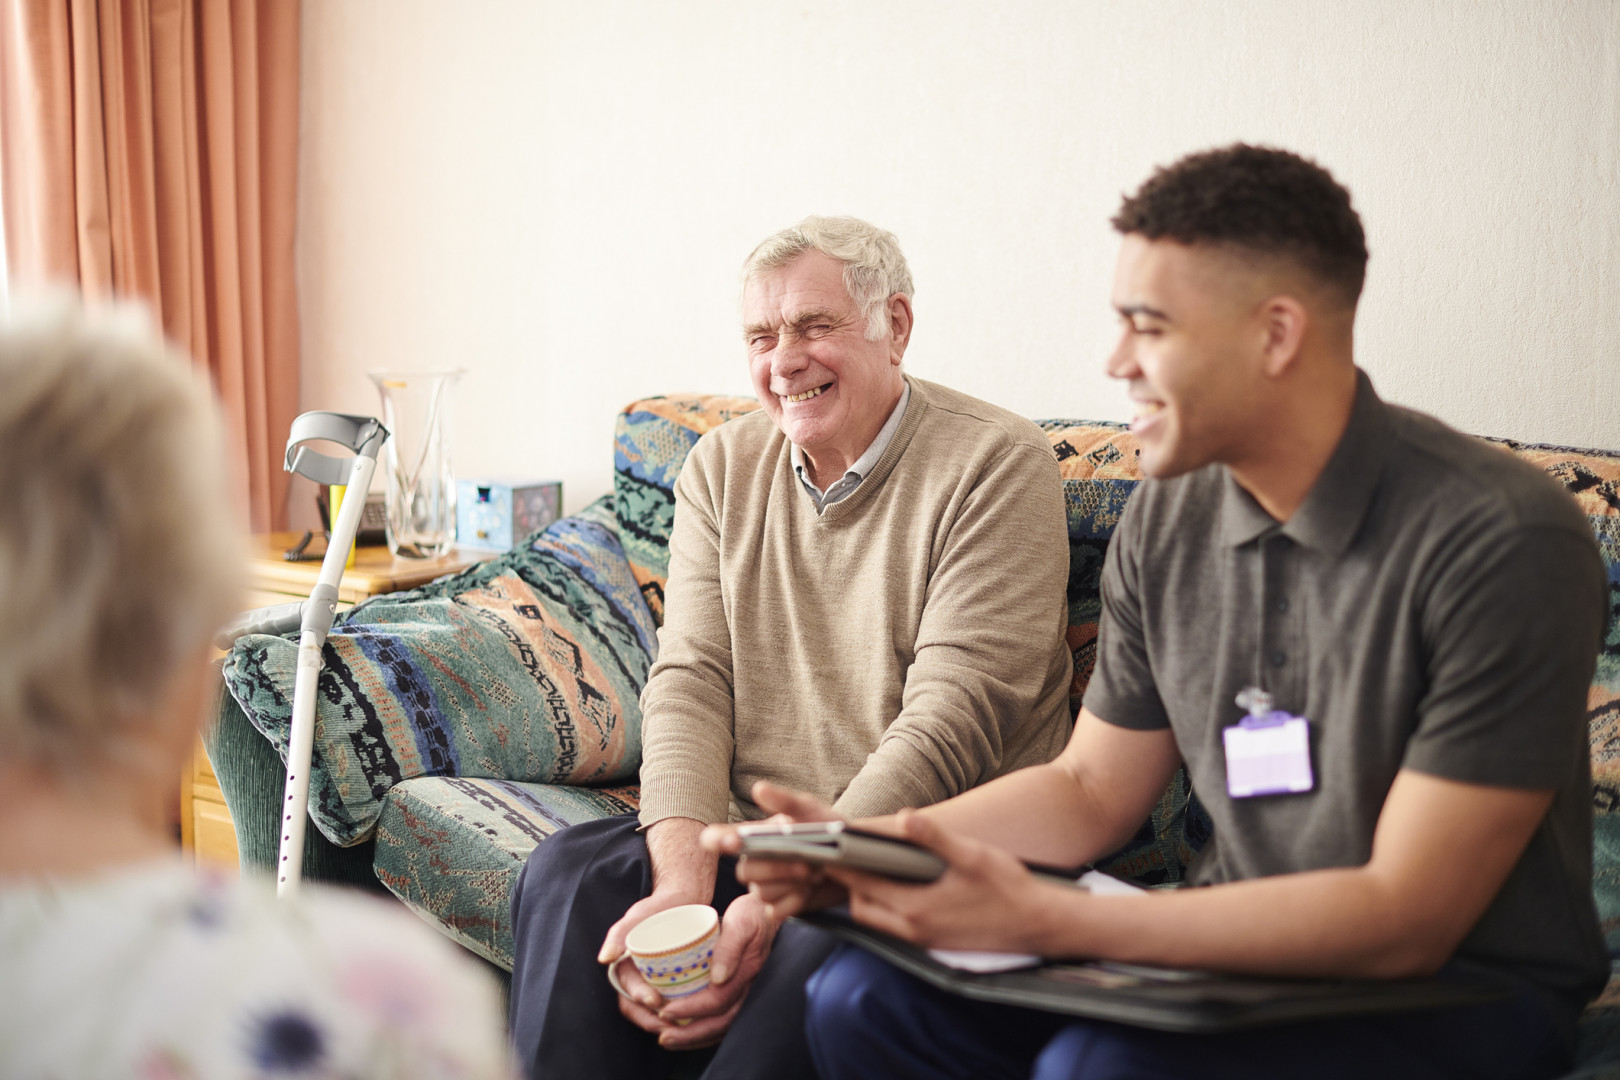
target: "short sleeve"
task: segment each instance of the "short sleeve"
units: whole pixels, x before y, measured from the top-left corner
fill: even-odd
[[[1604,627],[1606,588],[1602,563],[1590,536],[1568,528],[1530,526],[1478,538],[1461,550],[1437,579],[1423,614],[1423,634],[1429,649],[1428,686],[1418,706],[1418,727],[1408,743],[1402,766],[1461,782],[1525,788],[1556,788],[1586,756],[1586,699]]]
[[[1141,579],[1142,490],[1138,488],[1126,507],[1106,553],[1101,582],[1102,605],[1096,665],[1082,699],[1083,707],[1109,724],[1136,730],[1167,729],[1170,720],[1156,687],[1144,630]]]

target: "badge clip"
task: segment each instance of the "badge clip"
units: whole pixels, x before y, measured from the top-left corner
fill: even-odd
[[[1236,703],[1248,713],[1238,724],[1223,729],[1223,739],[1226,756],[1228,795],[1234,799],[1277,794],[1303,793],[1315,788],[1309,749],[1309,722],[1304,718],[1274,708],[1271,695],[1260,687],[1249,686],[1236,696]]]
[[[1284,722],[1291,718],[1291,714],[1273,708],[1273,699],[1267,691],[1258,687],[1250,686],[1240,691],[1236,697],[1235,703],[1246,710],[1247,714],[1240,722],[1241,727],[1251,729],[1275,726]]]

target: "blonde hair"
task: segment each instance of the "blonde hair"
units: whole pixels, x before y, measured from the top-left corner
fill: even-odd
[[[55,769],[140,756],[151,727],[174,719],[155,715],[182,664],[194,658],[241,600],[242,536],[232,525],[220,423],[209,390],[185,357],[161,341],[141,309],[115,304],[90,311],[69,297],[53,297],[14,307],[10,321],[0,324],[0,744],[24,760]]]
[[[913,284],[906,261],[894,234],[858,218],[809,216],[799,224],[780,231],[760,243],[742,265],[742,288],[760,276],[785,265],[811,249],[844,263],[843,280],[846,290],[867,320],[866,339],[879,341],[890,333],[887,299],[894,294],[913,295]]]

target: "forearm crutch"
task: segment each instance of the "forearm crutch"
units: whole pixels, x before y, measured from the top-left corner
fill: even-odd
[[[338,587],[356,533],[380,449],[390,433],[374,418],[323,411],[303,413],[292,423],[286,450],[285,469],[324,485],[345,485],[354,496],[344,498],[337,513],[317,580],[306,601],[277,605],[247,613],[216,639],[223,645],[247,633],[284,633],[296,626],[300,630],[286,766],[287,771],[280,844],[276,868],[278,898],[296,895],[301,879],[315,713],[315,695],[322,664],[322,649],[335,615]],[[304,443],[328,441],[354,451],[354,457],[335,457],[312,450]]]

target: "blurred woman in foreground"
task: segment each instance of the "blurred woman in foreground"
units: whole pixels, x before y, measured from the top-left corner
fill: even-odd
[[[297,901],[277,902],[267,882],[229,880],[183,863],[163,816],[212,695],[209,637],[239,605],[244,548],[231,520],[217,410],[185,358],[168,349],[133,308],[86,310],[64,299],[0,324],[0,1074],[9,1077],[510,1077],[497,993],[484,972],[402,908],[359,895],[308,887]]]

